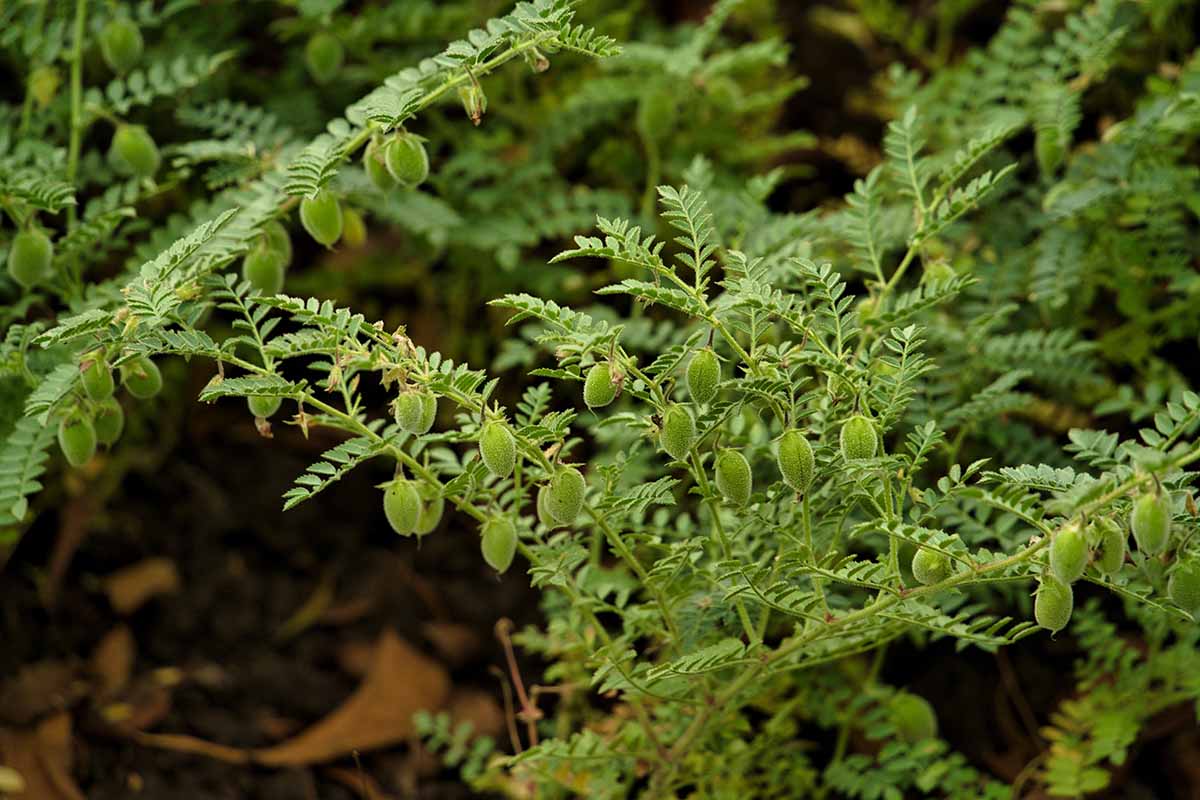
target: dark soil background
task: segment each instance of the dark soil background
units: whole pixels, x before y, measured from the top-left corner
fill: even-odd
[[[170,666],[181,673],[165,698],[129,690],[130,702],[147,704],[140,711],[162,717],[154,728],[242,748],[266,747],[319,721],[351,694],[362,678],[356,665],[386,627],[439,662],[457,693],[486,706],[470,717],[498,734],[500,686],[488,668],[506,663],[492,627],[503,616],[520,626],[538,621],[536,595],[517,569],[500,579],[478,557],[476,528],[449,514],[441,529],[420,541],[398,539],[385,521],[374,483],[389,477],[369,468],[357,470],[315,502],[284,514],[279,498],[306,465],[337,440],[314,436],[311,441],[277,423],[277,438],[264,442],[239,406],[219,407],[194,406],[160,467],[130,472],[111,503],[101,510],[81,509],[84,498],[63,498],[62,514],[45,514],[9,560],[0,594],[0,674],[25,693],[21,703],[0,707],[0,722],[22,722],[66,705],[77,708],[77,780],[92,800],[134,796],[153,798],[339,798],[363,795],[319,770],[254,768],[132,743],[106,722],[100,706],[81,696],[95,677],[90,654],[114,627],[127,624],[136,647],[132,683]],[[386,786],[417,788],[420,798],[470,797],[462,785],[441,776],[431,758],[414,758],[402,747],[391,755],[361,755],[361,769]],[[178,569],[178,589],[153,597],[126,617],[114,610],[102,579],[130,565],[166,558]],[[88,532],[50,601],[45,570],[69,528],[63,522],[94,510]],[[288,639],[275,635],[307,603],[329,594],[312,624]]]

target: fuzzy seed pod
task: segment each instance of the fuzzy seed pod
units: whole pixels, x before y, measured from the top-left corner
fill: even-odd
[[[115,397],[111,397],[99,404],[96,408],[93,422],[97,443],[106,447],[111,447],[119,439],[124,427],[124,412],[122,407]]]
[[[74,467],[80,467],[89,462],[95,453],[97,445],[96,434],[92,423],[89,419],[82,417],[64,418],[60,423],[58,431],[58,443],[68,463]]]
[[[410,133],[401,133],[393,137],[385,146],[384,151],[385,163],[388,171],[400,186],[406,188],[414,188],[426,180],[429,173],[429,161],[427,152],[420,138]]]
[[[1123,565],[1127,547],[1126,534],[1117,523],[1105,518],[1101,518],[1092,523],[1092,541],[1096,543],[1096,556],[1093,561],[1097,569],[1106,577],[1110,578],[1120,572]]]
[[[364,245],[367,239],[367,229],[362,215],[356,210],[352,208],[346,208],[343,215],[344,219],[344,227],[342,240],[348,247],[358,248]]]
[[[1189,558],[1179,562],[1173,569],[1168,582],[1168,595],[1175,604],[1193,614],[1200,610],[1200,560]]]
[[[47,64],[34,69],[29,78],[29,91],[39,107],[43,109],[50,105],[57,93],[61,83],[61,76],[58,70]]]
[[[130,18],[121,17],[109,21],[100,32],[99,42],[102,58],[111,70],[118,74],[124,74],[137,64],[143,53],[144,41],[139,28]]]
[[[277,220],[273,220],[264,226],[262,230],[268,247],[275,252],[285,270],[291,263],[293,256],[293,248],[289,233],[285,227]]]
[[[7,267],[10,275],[23,289],[28,289],[48,279],[51,273],[54,249],[51,241],[45,233],[35,228],[18,232],[12,240],[8,254]]]
[[[1034,610],[1037,624],[1055,634],[1067,626],[1073,609],[1073,593],[1070,585],[1061,581],[1052,575],[1047,574],[1042,577],[1037,588]]]
[[[721,369],[719,360],[714,351],[707,347],[700,350],[694,355],[689,363],[686,373],[686,381],[689,392],[694,402],[701,405],[707,404],[716,396],[721,378]]]
[[[103,352],[97,351],[86,358],[81,367],[81,383],[88,398],[97,403],[107,400],[113,395],[115,388],[115,382],[110,368],[103,356]]]
[[[396,533],[405,536],[412,535],[416,530],[422,510],[421,498],[416,484],[412,481],[397,479],[387,486],[384,495],[384,511],[390,525]]]
[[[586,491],[586,482],[581,472],[573,467],[563,467],[558,470],[549,482],[545,502],[546,510],[552,518],[562,525],[569,525],[573,523],[582,509]]]
[[[925,547],[919,547],[912,560],[911,566],[914,577],[922,584],[929,585],[939,583],[951,576],[951,563],[948,557],[942,553]]]
[[[815,467],[815,462],[812,447],[804,435],[796,430],[788,430],[780,438],[777,449],[777,464],[784,481],[787,485],[799,494],[807,492],[812,483]]]
[[[679,405],[673,405],[664,414],[660,440],[663,450],[675,460],[685,460],[694,442],[696,433],[694,420],[685,406]]]
[[[844,423],[840,432],[840,446],[843,456],[847,460],[856,460],[873,458],[878,450],[879,438],[874,423],[866,417],[860,414],[855,414]]]
[[[423,502],[415,529],[415,533],[419,536],[427,535],[437,528],[444,514],[445,500],[440,490],[422,484],[421,491]]]
[[[1088,544],[1084,530],[1078,524],[1071,524],[1057,532],[1053,537],[1049,546],[1049,562],[1051,571],[1060,581],[1069,584],[1079,579],[1085,571],[1089,558]]]
[[[601,362],[594,365],[589,371],[586,377],[583,396],[586,405],[592,409],[603,407],[612,403],[616,395],[616,387],[612,380],[612,372],[610,364],[606,362]]]
[[[956,277],[956,272],[948,263],[942,260],[936,260],[929,263],[924,267],[921,282],[923,284],[936,284],[947,283]]]
[[[436,417],[437,399],[433,393],[426,390],[405,391],[397,397],[395,418],[402,429],[415,435],[425,435],[432,427]]]
[[[1155,492],[1141,495],[1134,502],[1130,518],[1130,526],[1139,551],[1148,556],[1156,556],[1162,554],[1167,548],[1170,536],[1171,518],[1169,496],[1164,493]]]
[[[1112,520],[1105,518],[1100,518],[1093,523],[1093,534],[1092,539],[1097,543],[1097,550],[1094,558],[1094,562],[1098,570],[1107,577],[1111,577],[1117,574],[1125,562],[1127,544],[1125,532]]]
[[[481,551],[485,562],[498,572],[503,573],[508,569],[512,562],[515,554],[517,542],[517,533],[513,522],[507,518],[498,516],[487,519],[482,528]]]
[[[148,356],[140,356],[123,364],[120,369],[122,384],[131,395],[138,399],[148,399],[154,397],[161,391],[163,383],[161,373],[155,363]]]
[[[385,157],[385,146],[382,139],[373,138],[368,144],[364,151],[363,160],[364,169],[373,184],[382,191],[389,192],[397,188],[398,184],[387,167]]]
[[[330,190],[322,189],[312,198],[303,198],[300,207],[300,217],[303,226],[313,239],[326,247],[330,247],[342,237],[344,224],[343,213],[339,200]]]
[[[244,257],[242,275],[244,280],[248,281],[257,293],[266,296],[277,295],[283,288],[285,276],[285,268],[280,254],[271,248],[265,239],[249,250]]]
[[[344,62],[344,48],[340,41],[333,35],[324,30],[313,35],[306,44],[305,51],[305,59],[307,68],[314,81],[319,84],[326,83],[336,76]]]
[[[536,510],[539,522],[550,531],[562,525],[551,514],[547,506],[549,491],[549,485],[544,485],[539,489],[536,500]]]
[[[718,454],[715,464],[715,482],[718,490],[730,504],[741,506],[747,504],[752,492],[752,477],[749,463],[739,451],[727,449]]]
[[[161,163],[161,156],[154,140],[143,126],[123,124],[118,126],[113,136],[109,153],[109,160],[115,170],[130,177],[151,178],[157,171]]]
[[[907,742],[912,744],[936,737],[938,729],[936,713],[930,703],[921,696],[908,693],[899,693],[893,697],[888,704],[891,720],[901,737]]]
[[[495,477],[504,478],[511,474],[515,467],[517,452],[515,439],[505,423],[495,420],[485,422],[480,434],[479,447],[482,459],[489,472]]]
[[[282,405],[282,398],[277,396],[250,396],[248,399],[248,406],[250,411],[256,418],[267,419],[274,415]]]

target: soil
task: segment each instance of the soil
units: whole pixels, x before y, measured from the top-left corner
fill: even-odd
[[[478,557],[475,527],[449,513],[438,531],[422,540],[397,538],[384,519],[375,483],[389,476],[361,468],[327,491],[322,501],[282,513],[280,495],[332,439],[305,441],[298,431],[276,424],[272,442],[259,439],[250,416],[231,403],[216,407],[193,406],[177,444],[154,472],[128,474],[119,492],[98,516],[70,563],[51,608],[45,607],[40,573],[52,556],[59,522],[70,514],[45,514],[11,558],[0,585],[0,687],[23,667],[41,662],[82,667],[102,637],[124,621],[136,642],[135,679],[167,667],[179,668],[184,679],[170,693],[170,710],[152,729],[157,733],[180,733],[238,748],[265,747],[320,720],[350,695],[361,680],[342,663],[388,628],[443,663],[455,688],[475,687],[498,699],[497,680],[488,668],[506,664],[493,630],[496,620],[509,616],[519,627],[537,620],[536,597],[518,569],[499,579]],[[144,746],[114,734],[82,697],[75,704],[76,779],[90,800],[137,796],[149,800],[203,798],[318,798],[329,800],[362,796],[329,777],[323,767],[268,770]],[[415,769],[405,745],[337,763],[353,773],[360,769],[389,791],[416,784],[419,798],[472,797],[453,774],[430,773],[428,758]],[[180,590],[156,596],[123,620],[102,590],[102,577],[151,557],[171,559],[180,574]],[[333,588],[331,617],[288,639],[274,635],[324,584]],[[430,622],[466,626],[460,644],[441,656],[426,632]]]

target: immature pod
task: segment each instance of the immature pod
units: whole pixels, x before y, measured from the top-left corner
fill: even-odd
[[[1193,558],[1189,558],[1179,562],[1174,568],[1168,581],[1168,595],[1175,604],[1193,614],[1200,610],[1200,560]]]
[[[104,357],[102,352],[96,351],[85,358],[81,366],[81,383],[88,398],[93,401],[98,403],[111,398],[115,390],[115,382],[111,370]]]
[[[675,460],[685,460],[694,442],[696,434],[695,424],[691,414],[685,406],[679,405],[673,405],[664,413],[660,441],[663,450]]]
[[[323,31],[314,34],[308,41],[305,48],[305,59],[307,68],[314,81],[319,84],[323,84],[331,80],[337,75],[344,61],[344,48],[340,41],[329,32]]]
[[[479,446],[482,459],[489,472],[496,477],[503,478],[511,474],[515,467],[517,452],[515,439],[506,424],[497,420],[490,420],[484,424],[480,433]]]
[[[1086,534],[1080,525],[1072,523],[1061,529],[1052,537],[1049,547],[1049,562],[1051,571],[1061,581],[1069,584],[1079,579],[1085,571],[1090,556]]]
[[[44,109],[54,100],[61,82],[61,76],[58,70],[47,64],[34,69],[29,78],[29,92],[40,108]]]
[[[293,257],[293,248],[290,236],[286,228],[278,220],[272,220],[264,226],[262,230],[268,247],[276,253],[285,270],[290,265]]]
[[[1061,581],[1050,573],[1042,577],[1037,588],[1034,610],[1037,624],[1055,634],[1067,626],[1073,609],[1073,593],[1070,585]]]
[[[908,693],[899,693],[888,702],[888,709],[890,718],[901,738],[912,744],[937,737],[938,725],[936,714],[931,704],[921,696]]]
[[[427,152],[420,138],[410,133],[401,133],[396,135],[385,145],[384,156],[387,169],[398,184],[405,188],[413,188],[424,182],[429,175],[429,161]]]
[[[139,356],[121,365],[120,371],[122,384],[131,395],[138,399],[148,399],[154,397],[161,391],[163,383],[161,373],[155,363],[148,356]]]
[[[1169,542],[1171,519],[1169,497],[1166,493],[1156,492],[1141,495],[1134,502],[1130,517],[1130,526],[1139,551],[1148,556],[1158,556],[1166,550]]]
[[[242,278],[249,282],[255,291],[264,296],[272,296],[278,294],[283,288],[285,276],[285,268],[281,255],[269,246],[268,242],[264,239],[249,250],[243,260]]]
[[[945,260],[934,260],[925,265],[921,279],[921,284],[935,284],[946,283],[952,280],[956,277],[956,272]]]
[[[545,527],[550,530],[560,527],[561,523],[553,517],[548,508],[549,484],[541,486],[538,491],[536,499],[536,509],[539,522]]]
[[[437,528],[444,514],[445,500],[440,490],[427,487],[423,483],[421,492],[423,501],[421,509],[415,529],[415,533],[419,536],[427,535]]]
[[[347,207],[344,211],[344,227],[342,240],[348,247],[358,248],[364,245],[367,239],[367,230],[363,216],[355,209]]]
[[[399,185],[386,166],[385,152],[386,148],[383,140],[376,137],[371,139],[364,151],[363,158],[364,169],[372,183],[382,191],[389,192],[395,189]]]
[[[798,430],[788,430],[780,438],[777,448],[777,465],[785,483],[800,495],[807,492],[812,483],[815,467],[815,461],[812,448],[806,437]]]
[[[921,583],[925,585],[937,584],[951,576],[951,560],[944,554],[926,547],[919,547],[912,560],[911,566],[914,577]]]
[[[499,573],[505,572],[511,564],[515,554],[517,542],[517,533],[513,522],[506,517],[494,516],[486,521],[482,527],[481,550],[484,560]]]
[[[123,408],[114,396],[100,402],[96,408],[93,422],[97,443],[106,447],[110,447],[118,441],[123,430],[125,418]]]
[[[686,373],[686,381],[689,392],[694,402],[701,405],[707,404],[716,396],[721,377],[721,369],[719,360],[712,348],[706,347],[696,352],[689,363]]]
[[[322,189],[313,197],[303,199],[300,206],[300,216],[303,227],[315,241],[329,248],[340,239],[343,233],[344,221],[342,209],[338,199],[330,190]]]
[[[1093,539],[1097,545],[1097,550],[1094,558],[1094,562],[1098,570],[1104,575],[1110,578],[1118,573],[1125,561],[1127,545],[1126,534],[1119,525],[1107,518],[1100,518],[1092,523],[1093,533]]]
[[[878,450],[879,438],[874,423],[862,414],[857,414],[847,419],[840,431],[840,446],[843,456],[846,460],[856,460],[873,458]]]
[[[256,418],[267,419],[274,415],[282,405],[282,398],[277,396],[267,396],[258,395],[248,397],[248,407],[250,411]]]
[[[8,271],[13,280],[26,290],[50,278],[54,249],[53,244],[47,235],[38,229],[27,229],[17,233],[11,241],[7,260]]]
[[[594,365],[589,371],[585,380],[583,397],[586,405],[592,409],[603,407],[612,403],[616,395],[616,386],[612,380],[612,370],[609,362],[601,362]]]
[[[72,416],[61,421],[58,431],[58,442],[63,454],[70,465],[74,467],[80,467],[89,462],[95,453],[97,445],[96,433],[91,420],[81,416]]]
[[[408,536],[416,532],[422,509],[421,497],[417,486],[413,481],[398,479],[387,486],[384,493],[384,511],[390,525],[397,534]]]
[[[752,477],[749,463],[739,451],[726,449],[718,453],[715,464],[715,482],[718,490],[730,504],[741,506],[747,504],[752,492]]]
[[[154,140],[142,125],[120,124],[114,133],[109,153],[110,164],[120,173],[134,177],[149,178],[157,172],[161,162],[161,156]]]
[[[395,418],[402,429],[415,435],[424,435],[432,428],[436,415],[437,400],[434,394],[426,390],[416,390],[402,393],[397,397]]]
[[[112,71],[119,74],[124,74],[137,64],[143,54],[144,42],[140,29],[130,18],[118,17],[108,22],[101,31],[99,41],[102,58]]]
[[[582,508],[586,491],[586,482],[581,472],[574,467],[562,467],[557,470],[549,482],[545,502],[546,509],[550,516],[562,525],[569,525],[577,518]]]

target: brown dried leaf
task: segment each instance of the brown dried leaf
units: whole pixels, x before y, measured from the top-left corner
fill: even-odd
[[[241,749],[211,742],[192,736],[180,734],[159,734],[143,732],[133,732],[132,737],[138,744],[180,752],[202,755],[232,764],[245,764],[251,761],[251,753]]]
[[[172,593],[178,590],[181,581],[175,562],[166,558],[149,558],[113,573],[106,577],[103,582],[104,589],[114,610],[121,615],[131,614],[141,607],[149,599],[160,594]]]
[[[73,758],[71,716],[64,711],[42,720],[34,729],[12,730],[0,728],[0,760],[20,774],[25,784],[23,795],[31,800],[86,800],[71,776]]]
[[[414,734],[412,716],[416,711],[441,709],[449,696],[450,681],[443,667],[403,641],[390,629],[381,634],[370,671],[356,692],[341,706],[324,719],[296,737],[275,747],[256,751],[255,760],[268,765],[301,765],[323,762],[358,751],[365,751],[401,742]]]
[[[128,685],[136,655],[136,647],[133,636],[129,628],[123,624],[117,626],[102,638],[93,651],[91,659],[91,669],[95,677],[93,696],[97,703],[104,703],[118,696]]]

